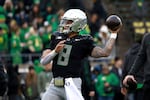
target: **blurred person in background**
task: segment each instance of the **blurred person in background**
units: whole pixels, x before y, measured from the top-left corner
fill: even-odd
[[[6,13],[5,9],[1,6],[0,7],[0,24],[1,28],[4,28],[4,23],[6,26],[6,19],[7,21],[6,17]],[[8,30],[8,28],[6,29]],[[7,31],[7,32],[8,32],[9,31]]]
[[[30,27],[28,23],[29,22],[24,21],[23,23],[22,21],[22,26],[20,31],[21,33],[20,34],[20,38],[22,46],[22,50],[21,54],[22,54],[23,63],[25,63],[29,60],[27,56],[24,55],[30,53],[29,49],[28,48],[27,41],[28,37],[27,37]]]
[[[25,83],[26,81],[26,100],[38,100],[39,96],[37,85],[37,75],[36,74],[33,66],[29,66],[29,71],[26,76]]]
[[[42,0],[42,2],[40,2],[40,8],[41,12],[45,12],[45,11],[47,8],[47,4],[49,4],[54,5],[50,2],[52,2],[52,0]],[[49,11],[49,10],[48,9],[48,11]]]
[[[41,14],[36,18],[36,22],[35,23],[33,22],[34,23],[36,27],[34,27],[38,29],[42,27],[43,27],[44,23],[44,19],[42,15]]]
[[[89,26],[91,34],[90,35],[94,37],[96,33],[97,34],[98,33],[100,25],[100,20],[98,14],[94,13],[92,13],[89,20]]]
[[[115,93],[114,88],[119,85],[119,78],[115,75],[117,74],[115,74],[110,71],[109,64],[105,63],[103,63],[102,66],[102,73],[98,75],[96,85],[95,83],[97,94],[98,92],[98,100],[113,100]]]
[[[44,19],[42,15],[41,14],[36,18],[36,22],[35,23],[33,22],[34,23],[36,27],[34,27],[38,29],[42,27],[43,27],[44,21]]]
[[[49,22],[49,26],[51,26],[51,31],[48,31],[52,33],[53,33],[58,30],[60,21],[65,12],[63,8],[60,9],[56,12],[58,13],[48,16],[47,17],[47,21]],[[49,27],[48,28],[49,30]]]
[[[123,81],[123,80],[130,70],[133,63],[138,53],[141,46],[141,42],[142,40],[143,34],[137,34],[139,33],[135,34],[134,38],[134,42],[133,44],[128,50],[125,55],[124,62],[123,67],[124,65],[122,75],[123,75],[122,78],[122,83]],[[144,100],[142,99],[143,95],[143,83],[144,75],[143,77],[144,73],[144,69],[142,66],[141,69],[137,72],[135,77],[137,81],[137,89],[135,90],[129,90],[126,86],[122,85],[122,87],[121,92],[125,95],[127,100]]]
[[[134,15],[133,15],[135,19],[142,20],[140,19],[144,20],[142,19],[147,15],[148,11],[147,9],[148,5],[149,4],[145,1],[147,0],[133,0],[131,6],[131,11],[132,11]]]
[[[9,63],[9,66],[7,66],[8,80],[8,93],[7,94],[9,99],[7,100],[22,100],[21,97],[21,92],[19,91],[20,89],[20,82],[18,74],[15,70],[15,68],[11,65]]]
[[[116,73],[117,78],[118,76],[119,82],[118,86],[117,86],[114,88],[115,92],[114,100],[124,100],[124,97],[122,93],[121,92],[121,84],[122,72],[123,60],[119,57],[116,56],[114,59],[114,63],[112,67],[112,71],[115,75]]]
[[[7,25],[6,22],[7,18],[6,20],[6,14],[5,10],[1,5],[0,8],[0,55],[4,57],[1,59],[6,59],[5,55],[6,57],[6,54],[10,52],[10,44],[9,40],[10,36],[8,27],[8,23]]]
[[[51,24],[51,31],[52,33],[56,31],[57,31],[59,23],[59,20],[57,14],[50,14],[52,15],[48,15],[46,19],[49,23],[50,26]]]
[[[97,13],[95,14],[99,14],[98,15],[101,19],[105,20],[107,16],[107,13],[102,3],[102,0],[91,0],[93,1],[93,5],[92,12]]]
[[[54,8],[51,3],[47,3],[46,6],[45,10],[44,11],[43,13],[42,11],[42,15],[44,18],[45,21],[47,18],[47,16],[56,14],[54,10]]]
[[[110,33],[108,27],[106,25],[102,25],[100,28],[98,35],[101,40],[102,46],[103,48],[105,46],[110,36]]]
[[[95,86],[96,83],[98,78],[96,78],[100,75],[98,74],[101,74],[102,68],[102,64],[98,64],[98,65],[93,66],[91,70],[92,84],[93,82],[94,86]],[[94,87],[95,95],[95,97],[94,95],[95,100],[98,100],[98,92],[96,91],[96,87]]]
[[[101,73],[102,69],[102,64],[98,64],[98,65],[93,66],[91,70],[92,70],[92,79],[94,82],[94,84],[97,80],[97,76]]]
[[[36,18],[41,14],[39,5],[38,4],[34,4],[30,7],[32,7],[32,11],[31,9],[29,16],[30,20],[30,24],[32,25],[32,22],[36,21]]]
[[[6,19],[7,22],[5,23],[9,24],[9,22],[13,19],[15,11],[12,1],[13,0],[5,0],[4,6],[3,6],[6,12],[6,17],[7,21]]]
[[[7,22],[7,18],[6,18],[4,9],[2,7],[2,10],[0,6],[1,11],[0,14],[0,26],[3,30],[4,32],[8,34],[8,37],[10,37],[9,30],[10,30],[9,27],[9,23],[5,23]]]
[[[18,68],[20,64],[22,64],[21,50],[22,50],[21,46],[20,33],[20,29],[15,20],[12,20],[10,24],[10,25],[12,29],[11,34],[12,34],[11,37],[11,49],[10,54],[11,52],[13,66],[15,67],[17,74],[18,72]]]
[[[26,49],[26,42],[27,42],[26,35],[29,31],[30,27],[28,23],[29,22],[24,21],[22,24],[21,28],[20,39],[21,37],[21,42],[25,44],[25,46],[22,48],[25,49]],[[23,51],[24,51],[25,50],[23,50]]]
[[[110,33],[107,26],[106,25],[102,25],[100,28],[98,33],[96,35],[95,33],[94,39],[97,45],[99,45],[103,47],[105,46],[110,36]]]
[[[27,13],[31,12],[29,11],[32,10],[33,0],[23,0],[23,2],[25,6],[25,10]]]
[[[65,12],[66,11],[62,8],[58,10],[57,12],[59,23],[61,19]]]
[[[34,64],[33,67],[34,65],[34,69],[37,75],[44,71],[44,69],[42,65],[41,65],[39,60],[35,60],[33,64]]]
[[[6,55],[4,54],[8,53],[8,34],[4,31],[2,27],[0,27],[0,54],[2,55]]]
[[[44,93],[48,88],[49,84],[53,77],[52,73],[51,69],[52,71],[52,62],[44,66],[44,70],[40,73],[39,72],[38,79],[38,91],[40,94],[41,99]]]
[[[33,56],[32,57],[32,61],[37,60],[35,59],[39,59],[39,55],[37,54],[41,53],[41,52],[43,49],[43,45],[42,40],[37,32],[37,30],[33,27],[31,27],[28,34],[26,35],[27,37],[27,42],[28,48],[30,52],[30,54],[31,52]]]
[[[6,69],[6,67],[5,69],[8,59],[11,59],[9,58],[11,57],[6,55],[10,53],[10,37],[8,25],[6,22],[7,22],[6,9],[4,8],[5,0],[1,0],[0,3],[0,65],[1,69],[0,67],[1,73],[0,71],[1,80],[0,78],[1,82],[0,84],[1,89],[0,92],[1,90],[0,94],[4,92],[5,92],[6,95],[6,91],[3,91],[7,88],[5,87],[9,84],[5,83],[6,80],[8,83],[8,78],[6,72],[7,74]],[[6,99],[5,97],[7,96],[4,96],[4,99]],[[6,74],[6,78],[5,76]],[[7,79],[4,79],[5,78]]]
[[[39,30],[39,34],[42,40],[43,45],[43,49],[47,49],[49,46],[49,41],[51,38],[52,33],[51,32],[51,27],[48,22],[49,21],[45,21],[44,23],[44,27],[41,27]]]
[[[9,24],[10,32],[13,33],[15,33],[17,29],[18,31],[19,29],[19,27],[16,21],[17,20],[12,19],[14,20],[11,20]],[[11,34],[11,35],[12,35],[13,34]]]
[[[29,15],[30,14],[25,11],[25,6],[23,2],[24,1],[18,1],[16,5],[15,6],[15,11],[14,18],[17,22],[19,26],[23,25],[25,23],[23,22],[28,22],[29,24],[29,18],[30,20]]]

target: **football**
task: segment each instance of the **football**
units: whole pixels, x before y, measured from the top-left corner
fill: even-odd
[[[130,77],[127,81],[128,88],[127,86],[128,90],[132,91],[136,89],[137,87],[137,83],[135,82],[134,82]]]
[[[110,15],[106,20],[106,24],[109,30],[114,31],[115,31],[120,28],[122,27],[122,22],[120,18],[121,17],[119,17],[116,15]]]

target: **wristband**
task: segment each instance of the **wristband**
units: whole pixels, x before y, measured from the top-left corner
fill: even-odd
[[[117,33],[111,33],[110,38],[116,39],[117,37]]]
[[[45,65],[51,62],[52,59],[53,61],[53,58],[59,53],[54,52],[56,51],[54,50],[52,51],[47,55],[40,60],[40,63],[44,65]]]
[[[57,54],[55,50],[52,50],[48,55],[50,54],[51,56],[55,57],[58,53]]]

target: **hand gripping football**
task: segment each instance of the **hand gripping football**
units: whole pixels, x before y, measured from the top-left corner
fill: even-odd
[[[110,31],[116,31],[120,28],[122,27],[122,22],[120,18],[121,17],[119,17],[116,15],[110,15],[106,20],[106,24]]]

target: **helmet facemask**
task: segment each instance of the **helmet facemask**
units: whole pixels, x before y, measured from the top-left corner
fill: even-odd
[[[61,33],[68,34],[70,31],[71,33],[70,29],[72,25],[73,21],[72,20],[62,19],[61,19],[59,27],[59,32]]]

